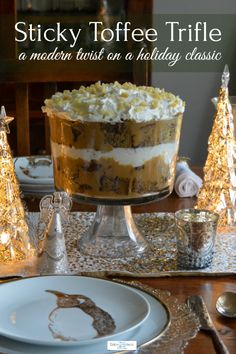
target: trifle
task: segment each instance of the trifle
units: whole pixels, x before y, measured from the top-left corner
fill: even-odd
[[[184,104],[180,98],[157,88],[138,86],[129,83],[121,84],[117,83],[103,84],[99,82],[88,87],[82,87],[78,90],[66,91],[53,95],[51,99],[47,99],[43,108],[49,118],[55,185],[58,190],[62,190],[72,195],[74,199],[98,204],[95,218],[88,232],[79,238],[78,245],[81,252],[95,256],[113,258],[125,258],[132,256],[143,255],[144,251],[149,252],[151,248],[136,226],[132,216],[130,205],[156,200],[165,197],[172,191],[174,180],[176,159],[177,157]]]
[[[51,99],[46,100],[44,110],[50,119],[51,144],[54,167],[55,188],[86,198],[100,199],[101,203],[111,200],[125,203],[129,203],[131,198],[134,202],[142,202],[143,198],[154,199],[157,194],[167,195],[172,190],[174,179],[174,172],[179,143],[180,132],[184,103],[180,98],[172,94],[153,87],[136,86],[130,83],[120,84],[116,82],[111,84],[96,83],[88,87],[82,87],[78,90],[66,91],[53,95]]]

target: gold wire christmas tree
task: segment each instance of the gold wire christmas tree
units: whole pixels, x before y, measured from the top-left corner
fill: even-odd
[[[28,234],[28,227],[25,218],[24,209],[21,201],[18,183],[14,171],[14,163],[12,157],[10,148],[7,139],[7,133],[9,133],[9,123],[15,118],[6,116],[5,108],[1,106],[0,121],[0,262],[5,262],[17,260],[22,260],[26,258],[30,251],[30,246]]]
[[[219,96],[216,113],[211,134],[208,141],[208,154],[204,170],[204,178],[203,185],[199,192],[196,208],[201,209],[207,209],[219,213],[219,226],[223,227],[232,224],[235,220],[236,187],[235,162],[235,155],[234,151],[235,147],[234,134],[234,129],[232,109],[229,99],[228,86],[230,76],[228,67],[226,64],[222,77],[222,85],[219,91]]]

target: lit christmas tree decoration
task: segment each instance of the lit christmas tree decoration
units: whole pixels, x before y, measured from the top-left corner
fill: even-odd
[[[216,113],[211,134],[208,141],[208,154],[204,169],[204,178],[203,185],[199,192],[198,197],[197,204],[195,208],[200,209],[207,209],[218,213],[220,217],[218,226],[222,227],[227,226],[232,226],[236,221],[236,208],[235,210],[236,196],[235,151],[234,129],[232,107],[229,98],[228,85],[230,76],[228,67],[226,64],[222,77],[222,84],[219,92],[219,96]]]
[[[0,116],[0,262],[18,261],[23,260],[29,256],[32,252],[29,241],[28,228],[25,218],[25,213],[20,196],[19,186],[14,171],[14,164],[9,144],[7,138],[7,133],[9,133],[9,123],[15,118],[6,116],[5,108],[2,105]]]

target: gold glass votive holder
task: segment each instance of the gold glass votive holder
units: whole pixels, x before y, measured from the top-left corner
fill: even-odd
[[[188,209],[182,209],[175,213],[176,234],[177,244],[177,255],[178,267],[182,269],[199,269],[208,267],[212,262],[215,240],[219,215],[208,210]]]

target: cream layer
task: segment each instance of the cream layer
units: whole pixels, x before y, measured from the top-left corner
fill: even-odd
[[[166,164],[169,165],[177,153],[178,149],[178,144],[174,142],[170,143],[161,144],[154,146],[150,147],[128,148],[115,148],[108,152],[99,151],[92,149],[78,149],[74,147],[70,147],[62,144],[58,144],[52,141],[51,140],[52,153],[55,158],[66,156],[70,158],[75,159],[79,158],[89,162],[93,160],[99,161],[101,159],[113,159],[121,165],[130,165],[134,167],[138,167],[144,165],[144,163],[150,160],[155,157],[161,156]]]
[[[172,119],[177,115],[184,112],[185,108],[185,103],[179,97],[158,88],[143,86],[137,86],[130,83],[119,84],[118,82],[106,84],[102,84],[98,82],[87,87],[81,86],[79,90],[74,90],[70,91],[58,92],[53,95],[51,99],[45,100],[45,107],[41,108],[49,115],[53,115],[70,120],[78,121],[101,122],[106,122],[117,123],[125,121],[144,122]]]

